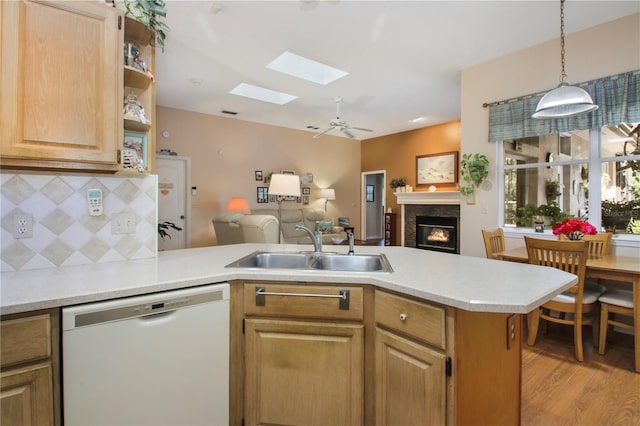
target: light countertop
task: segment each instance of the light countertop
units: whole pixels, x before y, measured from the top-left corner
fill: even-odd
[[[160,252],[158,258],[2,273],[0,279],[0,315],[58,307],[233,280],[266,280],[286,282],[305,282],[367,284],[470,311],[526,313],[578,282],[576,276],[555,269],[468,256],[462,256],[402,247],[356,246],[356,253],[385,253],[394,271],[390,273],[336,272],[274,269],[266,270],[235,268],[225,268],[226,265],[257,250],[268,251],[291,251],[310,250],[313,246],[265,244],[239,244]],[[348,246],[325,246],[325,251],[347,252]]]

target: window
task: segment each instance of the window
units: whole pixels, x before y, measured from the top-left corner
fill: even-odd
[[[622,123],[617,126],[605,126],[600,131],[578,130],[570,132],[502,141],[502,159],[500,169],[504,179],[503,213],[504,225],[510,227],[534,227],[542,222],[549,226],[567,217],[581,217],[605,230],[617,233],[640,233],[640,148],[638,141],[640,130],[640,123]]]

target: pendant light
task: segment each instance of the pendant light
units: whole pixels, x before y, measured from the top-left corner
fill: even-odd
[[[564,6],[565,0],[560,0],[561,36],[561,60],[562,72],[560,76],[560,83],[558,87],[545,94],[538,103],[536,111],[531,117],[544,119],[555,118],[562,118],[593,111],[599,108],[594,104],[592,99],[588,92],[578,87],[568,85],[565,70],[565,49],[564,26]]]

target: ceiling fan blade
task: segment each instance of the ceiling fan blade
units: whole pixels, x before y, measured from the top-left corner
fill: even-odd
[[[352,139],[356,138],[355,137],[347,128],[341,128],[340,130],[347,136]]]
[[[334,127],[332,126],[323,131],[314,135],[314,136],[312,137],[317,138],[334,129]]]
[[[372,132],[374,131],[371,129],[356,127],[350,126],[349,128],[351,129],[363,131]]]

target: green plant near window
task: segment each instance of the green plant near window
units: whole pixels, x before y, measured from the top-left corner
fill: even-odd
[[[166,4],[164,0],[115,0],[114,5],[125,12],[125,16],[130,16],[143,24],[148,28],[150,35],[150,41],[152,45],[160,47],[163,51],[167,32],[169,31],[169,27],[163,22],[159,20],[159,17],[166,17]]]
[[[463,154],[461,164],[461,171],[460,171],[462,179],[466,184],[460,188],[461,195],[468,196],[475,193],[475,188],[479,187],[482,182],[488,177],[489,171],[488,169],[489,161],[486,155],[476,153],[474,154]]]
[[[391,180],[390,184],[391,188],[395,189],[399,187],[403,187],[406,186],[406,179],[404,178],[395,178]]]
[[[538,206],[531,204],[527,204],[523,207],[519,208],[516,220],[516,223],[521,226],[530,226],[535,223],[547,222],[550,226],[563,221],[563,220],[573,218],[574,216],[561,210],[557,202],[553,201],[548,204],[542,204]]]

